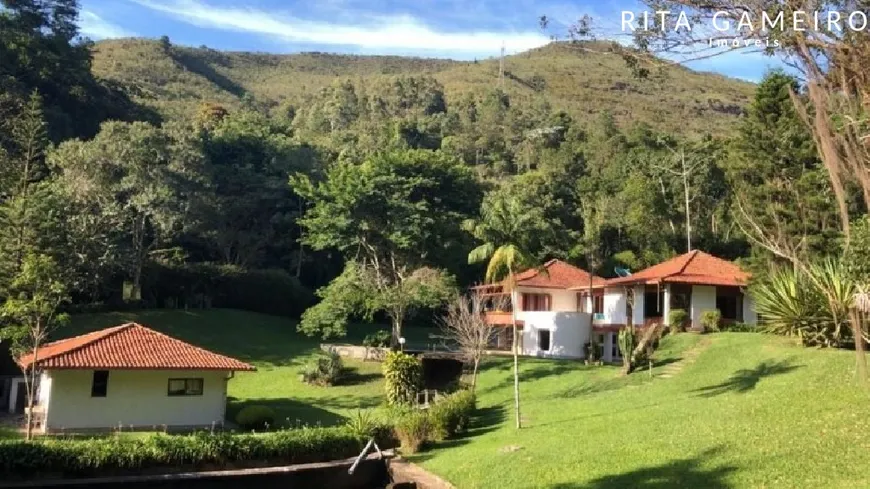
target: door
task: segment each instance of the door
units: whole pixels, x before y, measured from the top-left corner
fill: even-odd
[[[23,414],[26,404],[26,386],[24,382],[19,382],[15,384],[17,387],[15,402],[14,411],[15,414]]]

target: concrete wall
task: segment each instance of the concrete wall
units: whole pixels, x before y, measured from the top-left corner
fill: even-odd
[[[523,355],[558,358],[583,358],[583,345],[590,339],[591,325],[591,315],[587,313],[571,312],[540,312],[527,311],[518,313],[518,319],[524,321],[524,327],[522,333]],[[539,334],[540,330],[550,330],[550,351],[539,350]]]
[[[551,295],[551,311],[573,312],[577,310],[576,292],[574,291],[559,289],[526,287],[518,287],[514,294],[514,302],[516,310],[519,311],[522,309],[522,293],[547,294]]]
[[[632,315],[633,324],[638,325],[644,325],[645,299],[645,286],[634,286],[634,303]]]
[[[353,345],[333,344],[320,344],[321,350],[329,353],[334,352],[344,358],[349,358],[367,361],[383,361],[387,352],[391,350],[389,348],[371,347]]]
[[[629,319],[626,316],[626,298],[623,287],[617,288],[608,288],[604,290],[603,316],[598,317],[593,319],[593,324],[610,325],[625,325]]]
[[[46,401],[46,426],[48,430],[104,428],[111,428],[122,424],[126,427],[177,426],[197,426],[223,422],[225,413],[227,372],[221,371],[112,370],[109,374],[106,397],[91,397],[93,370],[50,370],[45,374],[48,381]],[[198,396],[168,396],[168,382],[169,378],[203,378],[203,394]]]
[[[703,312],[716,309],[716,286],[692,285],[690,312],[691,323],[693,327],[699,327],[701,324],[700,319]]]
[[[743,298],[743,322],[747,324],[757,324],[758,318],[753,299],[749,294],[744,293]]]

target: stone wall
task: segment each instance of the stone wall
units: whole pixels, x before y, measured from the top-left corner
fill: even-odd
[[[321,350],[329,353],[334,352],[344,358],[348,358],[366,361],[383,361],[387,352],[391,349],[387,348],[372,347],[338,344],[320,344]]]

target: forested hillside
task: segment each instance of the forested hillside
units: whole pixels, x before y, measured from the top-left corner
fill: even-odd
[[[480,97],[499,86],[499,64],[497,58],[470,62],[390,56],[356,56],[316,53],[279,55],[220,51],[172,45],[168,40],[123,39],[99,42],[94,47],[94,74],[124,86],[134,99],[157,109],[171,118],[190,117],[202,101],[216,102],[234,108],[253,101],[272,110],[284,110],[301,107],[336,80],[352,82],[357,90],[374,94],[377,86],[397,76],[430,76],[442,85],[448,104],[470,97]],[[567,44],[552,44],[545,47],[506,57],[503,90],[510,96],[512,104],[529,110],[544,104],[581,120],[609,110],[620,124],[646,122],[661,130],[680,130],[698,133],[722,131],[731,132],[739,115],[743,113],[753,90],[752,84],[712,74],[699,73],[679,67],[667,67],[645,81],[634,78],[620,56],[607,53],[607,45],[591,45],[595,52]]]

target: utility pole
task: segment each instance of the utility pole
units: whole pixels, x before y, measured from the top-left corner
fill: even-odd
[[[504,85],[504,75],[505,53],[505,45],[503,41],[501,49],[499,64],[499,87],[503,89]]]

